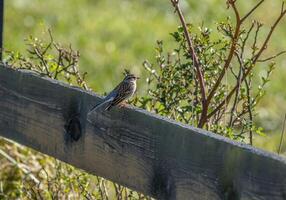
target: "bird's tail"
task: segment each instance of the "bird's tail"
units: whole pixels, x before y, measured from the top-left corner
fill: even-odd
[[[111,106],[111,101],[112,103],[113,98],[109,98],[111,99],[106,100],[101,103],[97,104],[90,110],[88,114],[90,114],[90,113],[95,111],[101,108],[104,108],[104,110],[109,110]]]
[[[108,110],[106,111],[110,110],[112,106],[112,102],[111,102],[105,107],[105,110]]]

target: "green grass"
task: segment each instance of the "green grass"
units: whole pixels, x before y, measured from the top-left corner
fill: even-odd
[[[154,60],[154,48],[156,40],[163,40],[167,47],[171,48],[174,44],[169,34],[176,29],[178,22],[169,1],[163,0],[142,0],[138,1],[124,0],[120,1],[114,0],[48,0],[6,0],[5,5],[5,24],[4,41],[6,49],[25,51],[24,39],[30,35],[40,36],[47,27],[52,27],[56,40],[66,44],[70,43],[81,52],[80,68],[88,73],[88,83],[98,94],[110,90],[122,77],[123,68],[129,69],[140,76],[145,77],[141,64],[145,59]],[[286,61],[285,56],[277,59],[277,68],[272,77],[272,82],[268,84],[266,96],[259,106],[257,122],[264,128],[269,136],[256,138],[255,145],[273,151],[277,149],[284,114],[286,110],[286,93],[284,88],[286,71],[285,67]],[[209,0],[202,2],[188,0],[190,1],[182,1],[182,8],[188,20],[196,26],[203,24],[215,29],[215,22],[233,14],[226,8],[225,0]],[[269,28],[279,10],[280,1],[268,0],[251,19],[259,18],[265,24],[265,28]],[[286,20],[284,20],[274,35],[267,52],[270,56],[276,51],[286,49]],[[258,1],[241,1],[239,7],[245,11]],[[139,92],[144,94],[144,77],[139,83]],[[263,66],[256,71],[259,73],[264,70]]]

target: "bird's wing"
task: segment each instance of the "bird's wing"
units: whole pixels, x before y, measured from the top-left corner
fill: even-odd
[[[104,106],[105,104],[105,108],[104,109],[108,108],[110,105],[112,101],[113,101],[117,94],[117,90],[118,90],[121,84],[120,82],[108,95],[104,98],[102,103],[97,104],[88,112],[90,113]]]
[[[117,92],[119,88],[122,83],[120,83],[103,99],[106,100],[112,98],[113,97],[114,99],[117,94]]]
[[[113,106],[117,105],[126,99],[131,95],[132,95],[132,88],[129,88],[133,86],[130,83],[126,82],[122,81],[124,82],[119,83],[104,99],[102,103],[96,105],[91,109],[89,113],[102,107],[105,106],[104,109],[107,110],[108,110]]]
[[[127,82],[123,82],[116,87],[118,87],[116,92],[116,96],[114,97],[113,101],[110,102],[111,106],[117,105],[129,97],[132,93],[132,89],[129,87],[133,86],[129,83]]]

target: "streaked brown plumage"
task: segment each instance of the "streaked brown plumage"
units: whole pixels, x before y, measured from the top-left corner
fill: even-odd
[[[136,80],[139,78],[132,74],[127,74],[129,75],[126,75],[122,82],[121,82],[104,98],[103,102],[93,107],[90,112],[91,112],[100,108],[104,106],[104,110],[109,110],[114,106],[122,104],[122,103],[130,98],[135,93],[136,89]]]

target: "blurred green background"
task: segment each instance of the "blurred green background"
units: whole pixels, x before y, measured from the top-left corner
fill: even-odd
[[[153,60],[155,56],[154,47],[157,40],[163,40],[166,47],[171,49],[174,44],[169,33],[175,31],[179,23],[168,0],[120,0],[36,0],[5,0],[5,7],[4,48],[10,50],[17,50],[22,52],[26,49],[24,39],[30,35],[41,36],[47,27],[51,27],[56,41],[61,41],[61,43],[70,44],[81,52],[80,69],[88,73],[87,81],[94,91],[101,94],[109,90],[122,79],[122,74],[124,67],[142,77],[139,83],[139,93],[144,94],[144,71],[141,65],[145,59]],[[281,135],[283,119],[286,112],[286,92],[284,88],[286,71],[286,56],[282,56],[277,59],[277,67],[271,78],[272,80],[267,86],[267,92],[258,109],[257,123],[266,129],[267,137],[256,136],[254,144],[259,147],[276,152]],[[216,30],[216,23],[232,15],[231,11],[227,10],[225,0],[208,0],[202,1],[189,0],[185,1],[181,0],[181,5],[188,21],[196,26],[204,25]],[[265,24],[265,32],[269,29],[276,16],[280,13],[281,0],[266,0],[264,4],[250,19],[258,19]],[[286,20],[283,20],[274,35],[264,57],[271,56],[276,52],[286,49]],[[240,9],[245,12],[258,2],[258,0],[241,1],[237,2]],[[266,70],[262,65],[255,73],[262,73]],[[282,151],[286,152],[286,141]]]

